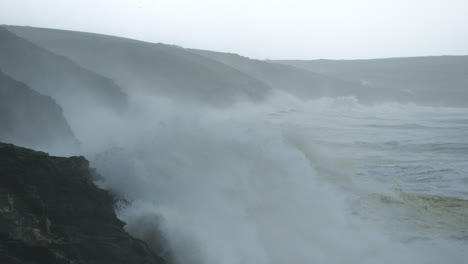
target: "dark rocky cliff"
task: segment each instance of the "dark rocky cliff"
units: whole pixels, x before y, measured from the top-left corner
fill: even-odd
[[[4,264],[11,263],[61,263],[73,264],[90,263],[123,263],[127,264],[152,263],[166,263],[163,259],[152,253],[144,242],[133,238],[123,230],[124,223],[117,219],[114,209],[115,198],[107,192],[96,187],[91,180],[95,174],[89,167],[88,161],[82,157],[73,157],[67,158],[50,156],[46,153],[38,152],[8,144],[0,143],[0,263]]]

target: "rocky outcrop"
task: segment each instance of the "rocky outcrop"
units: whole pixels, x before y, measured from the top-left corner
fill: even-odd
[[[0,263],[41,263],[79,264],[84,263],[115,264],[166,263],[163,259],[150,251],[145,243],[132,237],[123,230],[124,223],[117,218],[114,211],[115,199],[111,194],[96,187],[92,181],[95,173],[89,166],[88,161],[82,157],[54,157],[42,152],[37,152],[12,145],[0,143]]]

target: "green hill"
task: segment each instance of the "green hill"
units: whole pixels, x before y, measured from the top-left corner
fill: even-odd
[[[426,105],[441,106],[468,107],[468,56],[439,56],[433,57],[395,58],[367,60],[322,60],[302,61],[298,60],[286,61],[277,61],[275,62],[302,68],[311,71],[339,78],[353,82],[363,84],[370,91],[378,91],[382,96],[388,100],[393,100],[403,102],[413,102]],[[405,96],[398,96],[401,94]]]
[[[252,59],[235,54],[209,51],[189,49],[192,52],[223,63],[252,76],[266,83],[274,89],[283,90],[303,98],[313,98],[325,96],[336,96],[361,95],[361,99],[365,99],[364,88],[359,84],[312,72],[295,67],[274,63],[270,61],[264,61]]]
[[[12,33],[3,27],[0,27],[0,68],[6,73],[15,79],[25,83],[40,93],[54,98],[64,109],[65,113],[75,113],[97,107],[103,107],[110,108],[116,111],[120,111],[126,107],[127,100],[126,96],[113,81],[84,68],[67,58],[59,56],[28,41]]]
[[[270,87],[264,83],[253,77],[217,61],[192,53],[185,49],[170,45],[149,43],[116,37],[87,33],[27,27],[10,27],[8,29],[28,40],[55,53],[68,57],[86,68],[113,79],[129,93],[141,92],[161,95],[174,96],[178,98],[193,100],[218,105],[230,104],[237,98],[248,98],[254,100],[259,100],[265,97],[270,91]]]
[[[286,91],[300,98],[306,99],[322,97],[355,96],[363,103],[377,103],[389,101],[408,102],[436,106],[468,106],[468,56],[455,56],[387,59],[344,61],[318,60],[314,61],[265,61],[252,59],[235,54],[189,49],[163,44],[156,44],[116,37],[96,34],[59,30],[25,27],[8,26],[7,28],[21,37],[53,53],[62,55],[62,59],[77,63],[83,67],[113,80],[129,94],[139,93],[160,95],[223,106],[231,104],[238,98],[247,98],[251,100],[262,100],[274,89]],[[21,78],[13,73],[10,75],[29,84],[27,79]],[[8,73],[9,66],[4,68]],[[35,70],[31,68],[32,76]]]

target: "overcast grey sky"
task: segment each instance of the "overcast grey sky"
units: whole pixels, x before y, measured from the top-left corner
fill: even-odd
[[[289,0],[285,1],[273,0],[64,0],[0,0],[0,24],[26,25],[94,32],[128,37],[147,41],[181,45],[187,47],[239,53],[246,56],[257,58],[286,59],[314,59],[321,58],[344,59],[434,55],[468,55],[468,0]]]

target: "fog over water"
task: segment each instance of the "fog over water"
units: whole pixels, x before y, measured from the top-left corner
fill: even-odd
[[[86,124],[96,119],[92,130],[80,123],[71,123],[86,155],[105,177],[99,184],[115,191],[131,202],[120,208],[119,216],[128,223],[127,230],[173,258],[175,263],[285,263],[461,263],[468,255],[465,251],[468,208],[466,149],[467,110],[462,108],[444,108],[422,107],[412,104],[390,103],[372,106],[361,105],[352,97],[330,98],[302,101],[283,92],[276,92],[267,101],[260,103],[241,102],[229,108],[219,109],[196,104],[181,104],[169,98],[136,96],[132,99],[130,115],[122,118],[98,115],[86,118]]]
[[[319,58],[341,59],[433,55],[464,55],[468,51],[467,18],[468,2],[460,0],[370,1],[251,1],[115,1],[22,1],[1,2],[2,23],[20,26],[0,26],[0,140],[62,156],[84,155],[98,172],[96,183],[120,198],[115,210],[129,233],[147,242],[154,252],[173,264],[207,264],[400,263],[415,264],[466,263],[468,255],[468,56],[444,56],[364,60],[307,60]],[[72,31],[27,27],[21,25],[68,29],[117,35],[146,41]]]

